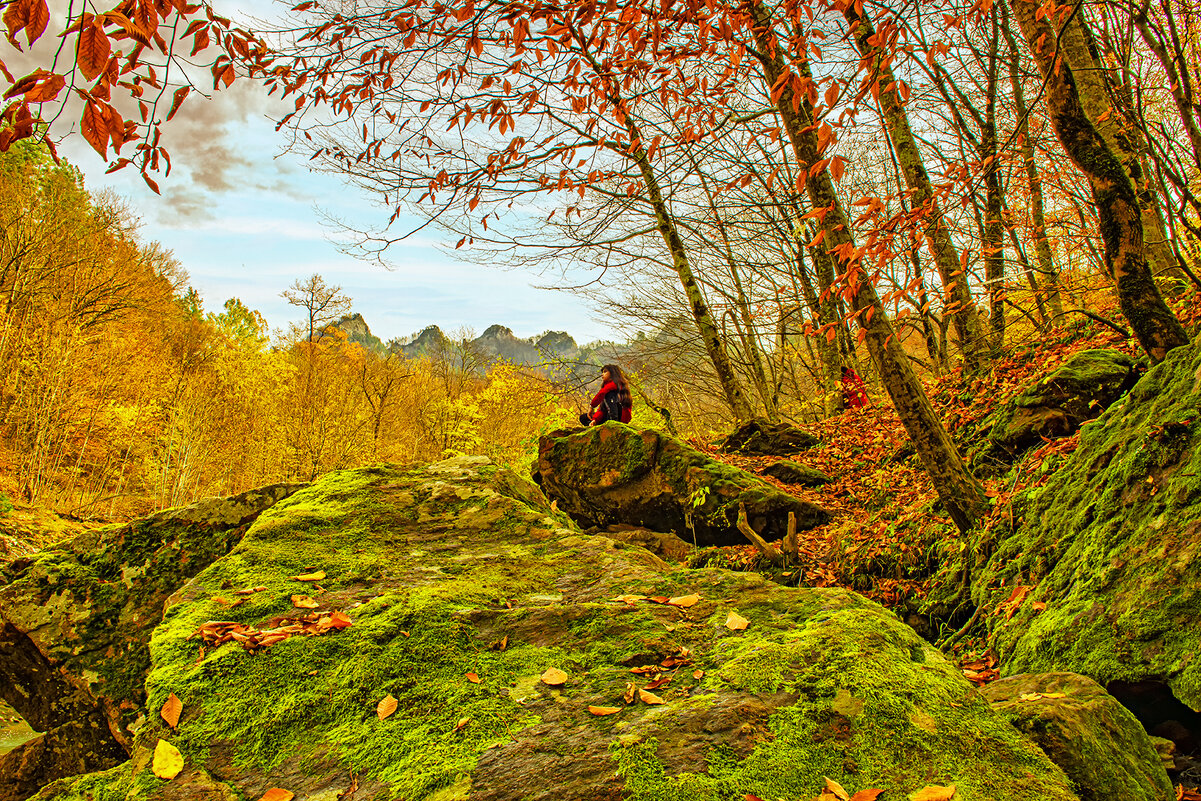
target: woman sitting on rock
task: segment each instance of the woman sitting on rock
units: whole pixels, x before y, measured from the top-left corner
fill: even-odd
[[[601,372],[602,387],[592,400],[589,413],[581,414],[579,418],[582,425],[597,425],[610,420],[629,423],[632,417],[632,398],[627,379],[617,365],[604,365]]]

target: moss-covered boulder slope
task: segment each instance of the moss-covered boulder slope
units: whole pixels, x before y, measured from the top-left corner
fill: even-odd
[[[1112,682],[1162,681],[1191,709],[1201,709],[1201,481],[1201,347],[1195,345],[1172,350],[1164,362],[1152,368],[1121,400],[1082,430],[1079,447],[1044,487],[1032,491],[1018,506],[1025,521],[1003,541],[974,582],[974,600],[992,609],[1005,602],[1010,614],[993,616],[992,638],[1007,674],[1058,671],[1078,672],[1106,685]]]
[[[698,545],[745,545],[748,539],[735,527],[740,505],[746,508],[750,525],[767,540],[781,539],[786,535],[788,512],[794,513],[800,531],[829,521],[827,509],[776,489],[758,477],[718,461],[678,440],[656,431],[610,422],[601,426],[556,431],[540,438],[536,477],[546,494],[577,522],[589,527],[625,523],[674,534]]]
[[[264,511],[235,548],[191,579],[172,597],[151,641],[145,723],[138,729],[129,762],[105,772],[59,781],[41,790],[38,799],[257,798],[277,786],[303,799],[645,800],[811,799],[832,778],[851,792],[874,787],[897,799],[930,785],[956,786],[961,801],[1051,801],[1077,799],[1063,773],[1001,717],[942,655],[878,605],[845,591],[783,588],[754,575],[715,570],[673,570],[645,550],[582,534],[530,482],[480,459],[463,458],[411,470],[376,468],[331,474]],[[162,740],[181,751],[184,769],[170,781],[154,776],[152,754]],[[183,704],[174,729],[157,714],[173,693]],[[269,647],[251,647],[291,628],[304,630]],[[214,632],[241,631],[241,638],[214,645]],[[234,589],[261,587],[231,607]]]

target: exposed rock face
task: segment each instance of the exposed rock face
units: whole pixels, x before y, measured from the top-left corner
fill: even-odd
[[[772,423],[759,418],[743,424],[730,435],[722,444],[722,450],[729,453],[740,453],[750,455],[791,455],[812,447],[820,442],[817,437],[808,432],[785,423]]]
[[[1143,371],[1144,363],[1117,350],[1093,349],[1079,352],[1058,368],[1006,404],[994,414],[984,448],[973,459],[974,466],[986,467],[989,462],[1010,463],[1016,455],[1047,438],[1068,436],[1078,430],[1082,423],[1095,418],[1133,386]]]
[[[1176,797],[1159,755],[1139,720],[1093,680],[1071,673],[1022,674],[991,683],[980,690],[996,710],[1010,719],[1018,729],[1027,734],[1071,779],[1082,801],[1171,801]]]
[[[1172,350],[1164,362],[1152,368],[1122,400],[1081,431],[1079,447],[1043,487],[1031,491],[1015,507],[1025,520],[1015,533],[1002,540],[984,569],[976,571],[972,599],[990,610],[1016,592],[1013,617],[993,616],[992,640],[1007,674],[1072,670],[1106,685],[1115,682],[1163,681],[1188,707],[1201,711],[1201,579],[1201,347],[1195,345]]]
[[[559,331],[548,331],[539,337],[535,345],[538,352],[544,356],[556,356],[571,359],[579,355],[579,347],[572,337],[565,332]]]
[[[783,588],[753,575],[716,570],[674,570],[644,550],[581,534],[529,483],[480,459],[463,458],[415,469],[369,469],[330,474],[263,513],[232,552],[193,577],[177,595],[152,640],[147,709],[157,711],[171,692],[182,700],[183,715],[173,732],[153,713],[139,731],[131,760],[104,773],[61,781],[45,789],[38,799],[120,798],[125,799],[259,798],[271,786],[330,801],[354,785],[357,798],[575,801],[813,797],[831,777],[852,792],[876,786],[897,799],[931,784],[954,785],[971,801],[1070,801],[1076,798],[1062,772],[990,707],[953,666],[885,609],[845,591]],[[202,649],[192,634],[208,621],[225,620],[263,627],[275,616],[296,614],[290,596],[313,591],[323,613],[344,612],[353,622],[345,630],[291,638],[253,654],[234,642]],[[161,737],[181,750],[185,768],[169,783],[150,776],[150,753]],[[233,610],[213,600],[229,586],[265,586]],[[316,567],[324,571],[323,594],[290,577]],[[658,604],[634,596],[698,597],[692,606]],[[376,705],[390,695],[397,711],[381,721]],[[744,631],[726,626],[732,611],[749,621]],[[564,671],[562,681],[542,681],[549,667]],[[656,675],[669,680],[644,690]]]
[[[832,479],[822,471],[788,460],[781,460],[763,468],[762,473],[772,477],[786,484],[811,487],[823,485],[829,483]]]
[[[372,334],[364,318],[358,312],[338,320],[333,326],[343,332],[347,336],[347,341],[359,344],[369,351],[382,352],[385,348],[381,340]]]
[[[402,345],[400,340],[393,340],[389,342],[388,348],[391,353],[399,352],[409,358],[418,358],[436,355],[445,351],[450,347],[450,341],[437,325],[431,325],[422,330],[413,340]]]
[[[615,422],[583,429],[553,432],[540,440],[537,468],[544,491],[578,522],[587,525],[633,524],[659,531],[670,531],[697,545],[746,544],[746,537],[735,528],[740,503],[746,506],[750,525],[767,540],[780,539],[786,534],[788,512],[794,512],[801,531],[829,521],[829,513],[823,508],[781,492],[753,475],[721,463],[671,437],[652,430],[640,430]]]
[[[296,490],[299,485],[275,485],[230,498],[205,500],[184,508],[169,510],[127,525],[90,531],[64,544],[12,562],[0,570],[0,695],[36,730],[47,734],[7,754],[0,773],[0,799],[22,798],[50,779],[116,764],[127,756],[131,742],[130,727],[144,712],[145,690],[142,682],[150,663],[149,641],[153,629],[162,619],[165,600],[191,577],[227,553],[240,539],[250,522],[264,510]]]
[[[518,364],[537,364],[541,359],[541,355],[532,342],[517,338],[509,328],[499,325],[492,325],[481,336],[472,341],[472,346],[482,353],[489,357],[506,360]]]

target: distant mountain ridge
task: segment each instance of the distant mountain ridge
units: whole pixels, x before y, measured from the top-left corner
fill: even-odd
[[[573,369],[616,357],[623,348],[615,343],[599,342],[581,346],[565,331],[547,331],[539,335],[523,339],[516,336],[510,328],[498,324],[490,326],[480,336],[465,342],[454,342],[436,325],[431,325],[408,337],[393,339],[385,343],[373,334],[361,314],[356,313],[342,318],[331,326],[343,332],[348,340],[374,352],[403,354],[406,358],[434,357],[457,348],[463,348],[489,362],[504,361],[523,366],[550,365],[558,364]]]

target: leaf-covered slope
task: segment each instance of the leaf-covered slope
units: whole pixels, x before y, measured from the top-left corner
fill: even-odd
[[[993,638],[1007,673],[1071,670],[1103,683],[1149,679],[1166,681],[1181,701],[1201,711],[1201,661],[1196,658],[1201,639],[1201,507],[1201,346],[1175,348],[1164,362],[1151,369],[1123,399],[1082,430],[1079,448],[1045,486],[1028,492],[1024,525],[1005,539],[975,582],[974,599],[990,609],[1011,597],[1017,612],[1010,617],[993,617]]]
[[[752,575],[716,570],[674,570],[644,550],[581,534],[529,483],[478,459],[459,459],[409,471],[378,469],[331,474],[264,513],[233,552],[198,575],[176,598],[152,640],[152,667],[146,683],[150,710],[158,710],[172,692],[182,700],[183,715],[172,732],[156,714],[139,733],[131,762],[106,773],[61,782],[42,791],[41,799],[177,798],[199,793],[256,798],[275,785],[307,798],[333,798],[354,785],[360,798],[449,799],[672,799],[811,798],[832,777],[852,792],[876,786],[899,798],[928,784],[956,785],[963,801],[1076,799],[1062,773],[1000,718],[944,658],[882,608],[846,591],[785,589]],[[340,610],[353,624],[250,652],[235,641],[206,646],[191,636],[207,622],[221,620],[264,628],[274,616],[304,614],[291,600],[310,593],[326,618]],[[161,737],[181,749],[184,771],[168,782],[153,776],[151,753]],[[240,587],[263,587],[233,609],[219,601]],[[566,683],[554,688],[540,679],[550,667],[566,672]],[[388,695],[398,700],[396,712],[381,720],[376,707]],[[727,626],[731,611],[749,621],[744,631]],[[615,714],[595,715],[588,707],[617,707]],[[326,578],[302,582],[291,577],[317,572]]]

